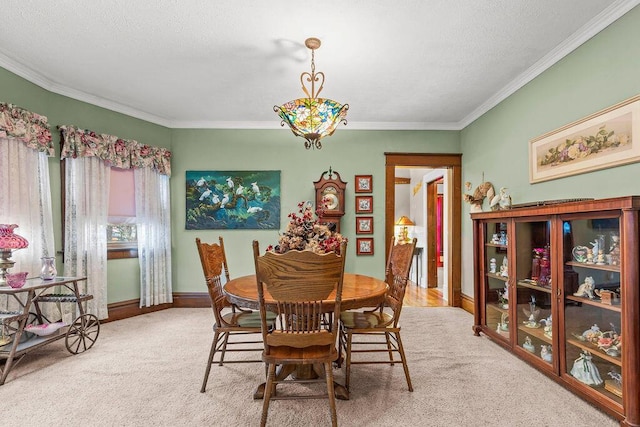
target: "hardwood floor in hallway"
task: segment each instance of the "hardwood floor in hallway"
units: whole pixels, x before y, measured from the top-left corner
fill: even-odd
[[[403,304],[405,306],[420,307],[436,307],[447,306],[447,302],[442,299],[440,291],[436,288],[423,288],[417,285],[413,282],[409,281],[406,288]]]

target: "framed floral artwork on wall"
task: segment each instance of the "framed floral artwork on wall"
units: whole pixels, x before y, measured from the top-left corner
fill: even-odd
[[[355,193],[372,193],[372,175],[355,175]]]
[[[530,182],[535,183],[622,165],[640,161],[640,94],[627,100],[557,129],[532,140],[529,147],[529,160]]]
[[[359,217],[356,217],[356,234],[373,234],[373,217],[369,216],[363,216]]]
[[[356,196],[356,213],[373,213],[373,196]]]
[[[356,238],[356,251],[357,255],[374,255],[374,242],[373,238]]]
[[[185,229],[190,230],[227,229],[280,229],[280,171],[212,171],[186,171],[186,212]]]

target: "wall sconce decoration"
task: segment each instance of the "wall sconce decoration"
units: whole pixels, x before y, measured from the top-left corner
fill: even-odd
[[[15,264],[15,261],[10,259],[13,251],[16,250],[28,247],[28,241],[23,237],[14,233],[13,230],[18,227],[16,224],[0,224],[0,286],[8,286],[7,277],[7,270]]]
[[[398,237],[398,243],[407,243],[412,240],[408,237],[408,226],[413,226],[416,224],[406,216],[401,216],[395,224],[396,226],[400,226],[400,233]]]
[[[305,148],[322,148],[321,139],[327,136],[331,136],[340,122],[347,124],[346,115],[349,108],[348,104],[343,105],[334,100],[317,97],[322,90],[324,82],[324,72],[315,72],[314,52],[321,46],[321,41],[317,38],[307,38],[304,45],[311,50],[311,73],[303,72],[300,77],[302,88],[307,97],[290,101],[281,106],[274,106],[274,111],[282,118],[281,126],[287,124],[295,135],[305,138]],[[319,81],[319,87],[316,92],[316,85]],[[309,90],[305,81],[311,85]]]

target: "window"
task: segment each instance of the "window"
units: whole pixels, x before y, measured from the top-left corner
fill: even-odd
[[[110,171],[110,186],[108,220],[107,231],[107,239],[108,259],[125,258],[130,258],[137,257],[137,233],[135,207],[135,194],[134,169],[121,169],[112,167]]]

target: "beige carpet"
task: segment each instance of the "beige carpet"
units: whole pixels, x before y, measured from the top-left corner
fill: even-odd
[[[252,400],[252,392],[264,375],[263,366],[256,364],[214,365],[206,394],[199,392],[209,348],[213,315],[209,309],[171,309],[103,325],[96,345],[87,352],[74,356],[66,352],[63,339],[30,354],[14,369],[5,385],[0,386],[1,426],[247,426],[259,424],[262,401]],[[472,316],[460,309],[406,307],[402,314],[403,335],[415,391],[408,393],[401,366],[354,366],[352,373],[351,401],[337,401],[338,423],[343,426],[595,426],[617,426],[617,422],[566,390],[484,337],[475,337],[471,330]],[[327,400],[272,401],[268,424],[274,426],[318,426],[330,424]],[[335,369],[336,381],[343,382],[343,372]]]

